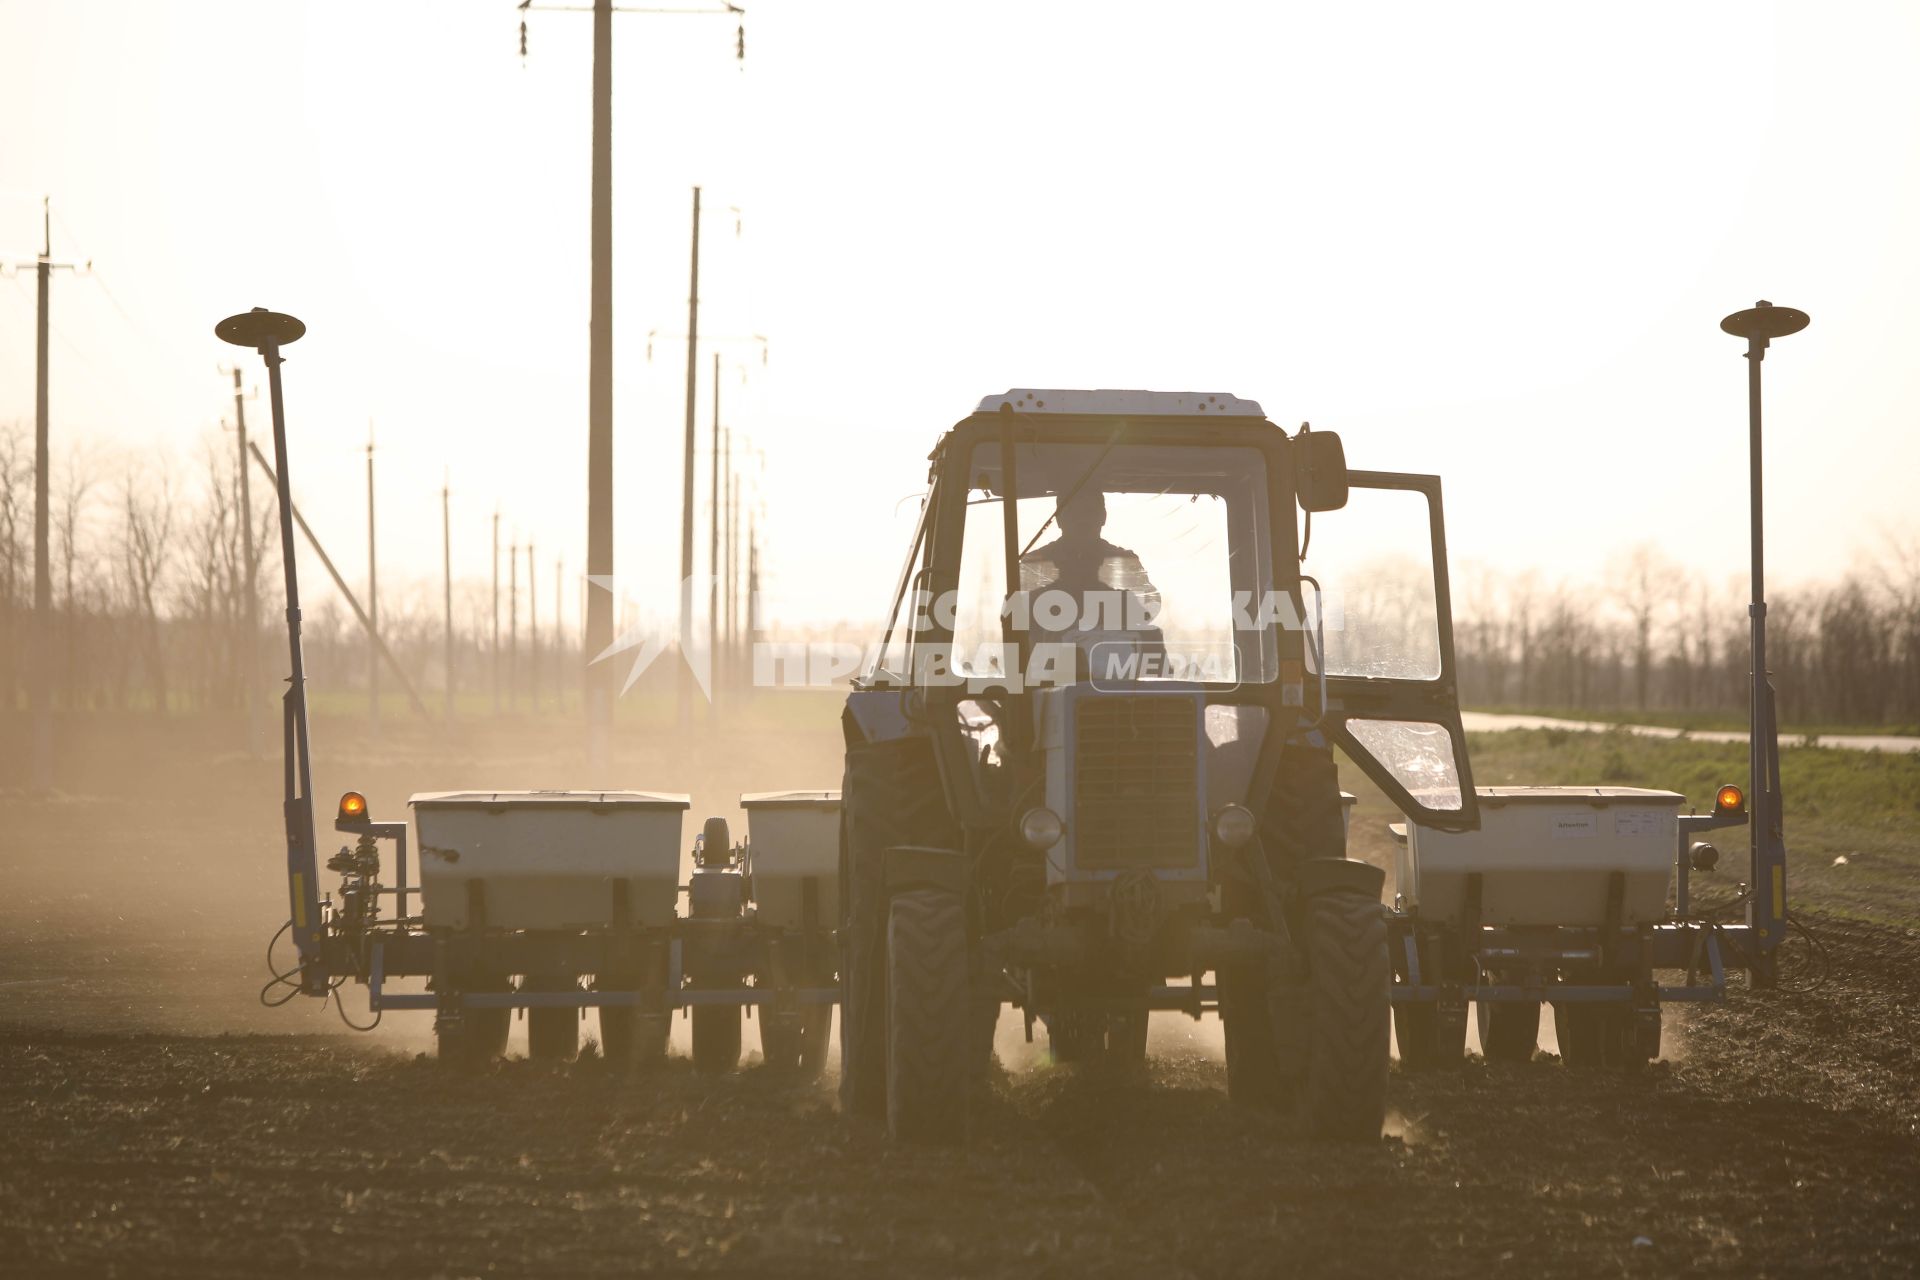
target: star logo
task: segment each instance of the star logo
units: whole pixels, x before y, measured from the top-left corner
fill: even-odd
[[[713,580],[688,578],[680,583],[678,616],[681,621],[677,646],[664,636],[658,627],[646,622],[639,622],[617,635],[607,647],[591,659],[589,665],[598,665],[630,651],[633,655],[627,675],[619,693],[624,696],[651,665],[671,648],[676,646],[702,695],[711,701],[712,654],[703,635],[689,626],[696,587],[705,590]],[[617,605],[626,601],[613,576],[587,575],[586,580],[592,587],[608,592]]]

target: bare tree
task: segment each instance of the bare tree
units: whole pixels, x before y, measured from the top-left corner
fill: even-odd
[[[74,591],[81,521],[86,497],[92,486],[87,459],[75,451],[69,451],[63,466],[53,518],[55,539],[62,581],[62,618],[64,635],[63,690],[64,704],[70,711],[78,706],[78,667],[81,644],[79,612]]]
[[[149,498],[130,470],[122,485],[123,526],[120,564],[127,601],[136,615],[134,622],[156,711],[164,716],[169,706],[169,689],[159,607],[163,595],[173,534],[174,508],[171,479],[164,465],[147,473],[159,487],[157,495]]]
[[[11,712],[17,705],[20,680],[21,617],[27,604],[29,571],[25,568],[31,524],[32,494],[31,452],[21,425],[16,421],[0,432],[0,706]]]
[[[194,631],[192,679],[199,704],[208,707],[230,707],[234,685],[228,675],[239,667],[241,607],[245,583],[237,486],[231,456],[218,440],[202,440],[204,490],[200,502],[188,512],[184,533],[186,574],[180,584],[184,619]]]
[[[1650,708],[1654,653],[1653,636],[1655,620],[1662,608],[1673,601],[1675,588],[1681,576],[1679,568],[1653,544],[1642,541],[1615,558],[1609,572],[1609,583],[1616,605],[1630,619],[1633,647],[1634,707],[1643,710]]]

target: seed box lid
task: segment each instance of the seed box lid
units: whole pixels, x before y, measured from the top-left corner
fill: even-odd
[[[794,790],[760,793],[746,793],[741,795],[740,804],[744,809],[805,808],[836,809],[840,802],[840,792],[836,790]]]
[[[691,798],[683,794],[630,791],[520,790],[516,791],[459,791],[418,793],[409,798],[409,805],[418,808],[482,808],[490,810],[510,808],[624,808],[688,810]]]

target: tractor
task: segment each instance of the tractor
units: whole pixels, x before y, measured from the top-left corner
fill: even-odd
[[[838,890],[844,1110],[883,1121],[898,1141],[960,1141],[1004,1005],[1020,1010],[1028,1037],[1042,1025],[1053,1060],[1139,1077],[1151,1011],[1222,1018],[1231,1098],[1284,1111],[1315,1136],[1371,1141],[1381,1133],[1388,1076],[1391,966],[1382,870],[1346,856],[1345,813],[1331,750],[1337,745],[1410,817],[1432,830],[1472,830],[1478,817],[1457,706],[1440,488],[1437,477],[1348,469],[1338,434],[1276,426],[1255,402],[1225,394],[1023,389],[987,397],[934,445],[926,494],[880,639],[868,652],[845,705]]]

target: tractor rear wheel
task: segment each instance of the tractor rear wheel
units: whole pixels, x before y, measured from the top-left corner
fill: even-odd
[[[842,1101],[845,1112],[879,1119],[886,1114],[887,1051],[886,1047],[888,899],[884,873],[884,854],[888,848],[910,846],[962,848],[962,836],[946,807],[945,792],[930,740],[922,735],[853,745],[847,749],[842,791],[839,876],[842,917],[840,968],[842,995],[840,1018]]]
[[[1378,1140],[1384,1123],[1389,1058],[1390,996],[1391,975],[1385,918],[1378,900],[1355,892],[1335,890],[1309,897],[1304,911],[1310,968],[1305,1003],[1309,1024],[1305,1081],[1299,1100],[1301,1118],[1316,1136],[1361,1141]]]
[[[1476,1001],[1476,1023],[1484,1057],[1487,1062],[1530,1063],[1538,1043],[1541,1011],[1540,1003],[1524,1003]]]
[[[965,909],[960,896],[947,890],[919,889],[897,893],[890,902],[887,929],[886,1110],[890,1134],[897,1140],[930,1143],[954,1143],[964,1135],[970,1086],[968,1064],[972,1006]]]

